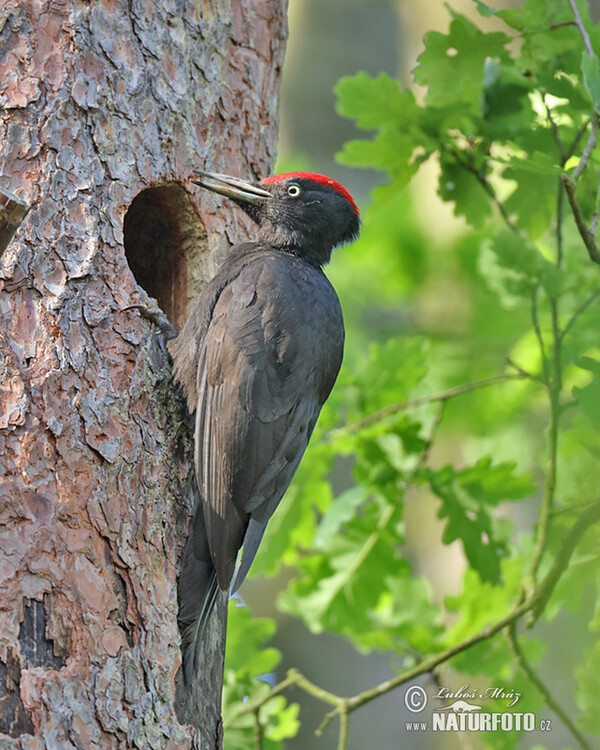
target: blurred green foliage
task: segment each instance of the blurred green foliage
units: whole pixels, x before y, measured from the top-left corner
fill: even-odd
[[[596,225],[600,155],[593,138],[600,102],[600,62],[583,44],[587,32],[594,50],[600,50],[600,31],[590,20],[586,1],[576,0],[584,33],[568,0],[526,0],[520,9],[496,10],[476,0],[480,15],[500,18],[505,30],[487,33],[453,10],[448,33],[428,32],[413,78],[426,90],[415,94],[387,75],[358,74],[338,82],[338,111],[369,134],[346,144],[338,159],[346,165],[382,170],[388,182],[375,190],[364,215],[361,240],[336,254],[329,273],[342,299],[349,334],[345,365],[292,487],[272,520],[251,575],[274,575],[285,564],[296,574],[278,601],[282,611],[298,616],[315,632],[325,630],[347,637],[359,650],[385,649],[398,672],[458,644],[504,616],[541,580],[582,510],[597,500],[600,453],[600,268],[591,263],[567,202],[561,175],[576,182],[576,199],[586,225]],[[600,531],[596,524],[583,535],[548,602],[542,620],[556,620],[568,608],[577,631],[561,636],[579,645],[571,674],[563,677],[576,699],[574,746],[590,747],[600,732],[598,705],[600,662]],[[430,583],[415,570],[406,553],[405,497],[408,491],[436,501],[442,528],[440,544],[459,543],[466,563],[461,591],[441,602],[434,600]],[[246,696],[252,702],[270,693],[256,674],[275,670],[276,654],[262,647],[275,627],[232,604],[226,666],[225,715]],[[521,668],[502,633],[460,653],[452,661],[453,669],[509,685],[524,695],[515,710],[540,710],[544,697]],[[264,703],[259,714],[240,714],[224,737],[227,749],[256,747],[259,721],[264,747],[275,748],[298,730],[297,707],[280,695]],[[416,217],[408,182],[427,160],[438,166],[438,195],[462,222],[450,238],[436,231],[436,207],[431,207],[431,226],[423,226]],[[537,624],[525,637],[519,629],[519,646],[534,671],[542,663],[547,646],[544,626]],[[329,477],[339,455],[351,460],[352,487],[336,495]],[[518,748],[519,732],[481,735],[485,747]],[[513,518],[534,518],[517,535]],[[497,384],[479,384],[479,380],[497,376]]]

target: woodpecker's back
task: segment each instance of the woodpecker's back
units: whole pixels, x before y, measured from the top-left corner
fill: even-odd
[[[182,635],[186,679],[189,683],[196,669],[199,644],[219,592],[235,591],[245,578],[270,518],[290,483],[304,453],[322,407],[338,375],[343,355],[344,325],[337,295],[321,269],[335,246],[358,236],[358,209],[343,187],[326,177],[292,172],[256,184],[213,173],[201,173],[203,186],[232,198],[258,223],[258,241],[236,245],[216,275],[205,288],[178,338],[169,343],[176,378],[183,386],[190,412],[195,413],[195,469],[201,499],[186,548],[179,583],[179,618]]]

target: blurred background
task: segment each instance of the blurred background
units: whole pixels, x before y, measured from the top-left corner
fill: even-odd
[[[452,17],[445,3],[433,0],[289,0],[290,32],[281,88],[279,157],[275,172],[304,170],[324,173],[340,181],[354,196],[364,217],[363,236],[355,245],[337,250],[327,272],[341,299],[347,327],[346,366],[361,360],[370,342],[398,335],[421,333],[436,342],[440,366],[454,373],[457,382],[466,382],[503,370],[505,363],[497,352],[507,351],[527,325],[527,310],[506,310],[474,280],[479,248],[472,232],[437,195],[438,169],[434,159],[418,172],[409,189],[397,200],[374,213],[369,208],[371,191],[386,178],[380,172],[344,167],[334,157],[346,141],[366,135],[336,113],[335,86],[341,77],[364,71],[374,76],[383,71],[399,79],[403,86],[412,85],[412,74],[427,30],[447,31]],[[395,675],[385,654],[360,655],[346,640],[327,634],[311,634],[302,623],[277,611],[273,601],[286,582],[283,577],[273,580],[258,578],[248,581],[242,592],[254,614],[276,618],[279,628],[273,644],[284,653],[277,679],[290,667],[297,667],[310,679],[336,694],[353,695]],[[519,470],[528,471],[539,459],[543,435],[532,441],[533,423],[525,430],[512,419],[520,404],[504,398],[490,404],[495,394],[486,389],[450,404],[446,416],[452,429],[437,445],[431,462],[461,464],[491,450],[498,460],[518,456]],[[415,719],[404,707],[402,687],[352,714],[348,749],[478,748],[476,741],[469,736],[407,735],[404,723]],[[442,546],[436,501],[420,496],[418,505],[407,498],[406,518],[408,545],[406,552],[415,570],[428,576],[437,600],[458,590],[465,564],[458,543]],[[285,744],[289,750],[315,750],[333,747],[338,727],[331,726],[320,739],[313,736],[327,709],[298,689],[286,692],[290,701],[300,702],[302,726],[298,737]],[[570,670],[569,643],[553,641],[553,657],[543,673],[563,699],[559,685]],[[452,0],[451,7],[470,18],[484,31],[507,27],[491,18],[481,18],[473,0]],[[491,438],[484,428],[491,410],[504,427]],[[333,480],[339,492],[349,485],[349,472],[342,464]],[[562,748],[567,740],[557,723],[548,748]],[[572,701],[572,686],[567,679],[563,689],[565,705]],[[519,7],[519,0],[488,3],[500,8]],[[534,515],[513,519],[525,527]],[[525,739],[521,747],[533,747],[535,741]],[[420,681],[433,694],[433,684]],[[553,621],[552,628],[561,628],[561,622]],[[455,688],[462,684],[457,674]]]

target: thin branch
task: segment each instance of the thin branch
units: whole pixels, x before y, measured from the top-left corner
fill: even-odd
[[[541,92],[542,99],[551,128],[552,132],[559,154],[562,166],[566,161],[566,153],[562,142],[559,135],[558,127],[553,117],[552,111],[546,100],[546,91]]]
[[[545,381],[541,378],[526,370],[515,362],[511,357],[506,357],[506,364],[512,368],[523,377],[540,383],[545,385]]]
[[[522,380],[530,377],[525,373],[521,371],[515,373],[502,374],[454,387],[444,391],[389,405],[358,421],[342,427],[332,429],[325,436],[326,440],[340,433],[360,431],[402,411],[431,403],[448,400],[454,397],[482,388],[507,381]]]
[[[570,717],[552,695],[548,688],[535,671],[526,658],[519,644],[516,629],[516,623],[512,622],[507,629],[507,637],[510,648],[514,658],[517,664],[530,681],[536,688],[548,707],[556,714],[580,745],[583,750],[591,750],[591,747],[585,738],[578,729]]]
[[[557,184],[557,191],[556,208],[557,212],[556,225],[556,267],[561,268],[563,264],[563,217],[564,191],[560,180]]]
[[[600,288],[596,290],[585,300],[579,306],[574,312],[561,332],[560,336],[562,341],[576,322],[577,320],[585,311],[589,307],[600,297]]]
[[[489,639],[499,632],[516,624],[518,620],[528,613],[534,614],[542,612],[562,574],[568,566],[571,557],[583,535],[590,527],[600,521],[600,500],[596,500],[577,520],[566,535],[549,571],[539,585],[525,601],[522,596],[516,605],[503,617],[472,636],[390,679],[370,689],[349,698],[336,695],[316,685],[295,669],[289,669],[285,679],[273,688],[269,694],[251,703],[240,704],[228,718],[224,728],[231,726],[236,719],[244,714],[257,712],[268,700],[294,685],[323,702],[333,706],[333,710],[327,713],[316,733],[321,734],[333,718],[340,716],[340,730],[337,750],[345,750],[347,743],[348,721],[350,713],[375,699],[424,674],[431,673],[440,665],[477,644]]]
[[[254,743],[257,750],[263,750],[263,731],[259,716],[259,710],[258,708],[253,712],[254,722]]]
[[[549,382],[549,378],[548,365],[543,338],[539,321],[537,305],[537,287],[533,286],[531,290],[531,312],[532,324],[538,343],[540,350],[544,380],[546,386]]]
[[[422,468],[427,464],[438,430],[442,420],[448,399],[439,401],[438,409],[433,422],[424,448],[419,458],[417,467]]]
[[[513,232],[518,232],[517,227],[511,219],[506,210],[503,203],[499,199],[496,194],[494,189],[483,173],[467,160],[463,158],[458,150],[452,148],[448,148],[454,157],[457,163],[473,175],[483,188],[492,202],[497,208],[500,214],[507,225]]]
[[[338,745],[338,750],[346,750],[348,737],[349,719],[349,712],[347,702],[344,701],[341,706],[340,711],[340,727]]]
[[[422,662],[414,667],[403,672],[393,679],[386,681],[371,689],[350,698],[349,703],[350,710],[353,710],[396,688],[405,683],[413,680],[422,675],[430,672],[438,666],[459,654],[483,641],[487,640],[505,628],[512,622],[518,620],[532,608],[534,601],[528,601],[520,604],[499,620],[469,638]]]
[[[581,157],[571,176],[572,180],[575,184],[587,165],[592,152],[596,145],[597,139],[599,121],[597,113],[593,113],[591,120],[591,126],[587,142]]]
[[[595,209],[592,218],[589,229],[591,235],[595,238],[596,230],[600,216],[600,188],[596,193]]]
[[[539,593],[531,609],[531,614],[527,621],[528,627],[532,627],[543,612],[562,574],[568,566],[571,557],[582,537],[589,528],[600,521],[600,500],[597,500],[584,511],[565,535],[561,546],[555,557],[549,570],[539,588]]]
[[[337,707],[326,715],[315,733],[316,736],[321,736],[325,729],[333,718],[338,714],[340,718],[340,726],[337,750],[346,750],[348,737],[349,719],[349,712],[348,699],[340,697],[340,701]]]
[[[588,252],[590,260],[596,264],[600,264],[600,251],[597,246],[593,235],[586,225],[578,203],[576,199],[575,186],[572,180],[567,174],[562,174],[561,180],[566,192],[568,201],[578,230],[581,237]]]
[[[545,474],[544,487],[534,545],[534,549],[530,565],[523,581],[523,589],[527,594],[527,589],[533,590],[535,586],[537,573],[545,552],[553,509],[554,509],[557,473],[559,424],[561,415],[560,395],[562,388],[561,355],[561,341],[558,323],[558,304],[556,300],[550,298],[550,305],[552,325],[552,334],[551,371],[548,375],[548,392],[550,404],[550,419],[548,433],[548,456]],[[540,336],[540,347],[543,343]],[[546,359],[542,348],[542,356]]]
[[[574,155],[578,147],[580,142],[588,128],[591,122],[591,118],[583,123],[580,127],[575,136],[571,145],[567,151],[565,155],[565,163]]]
[[[288,670],[286,678],[273,687],[269,693],[265,696],[252,702],[239,704],[236,708],[227,718],[224,722],[224,730],[228,729],[235,721],[238,717],[248,713],[254,713],[269,700],[285,691],[288,687],[295,686],[300,688],[310,695],[325,703],[338,707],[340,703],[343,699],[313,683],[297,670],[292,668]]]
[[[552,515],[556,516],[575,511],[579,511],[583,509],[586,509],[596,504],[598,501],[597,499],[592,501],[583,501],[574,503],[564,506],[557,508],[553,511]]]
[[[577,24],[573,21],[564,21],[562,22],[549,24],[548,28],[551,31],[561,28],[570,26],[574,26]]]
[[[594,239],[595,226],[597,219],[593,219],[591,228],[587,227],[576,199],[575,184],[586,167],[592,152],[596,145],[599,123],[598,112],[594,111],[591,120],[591,126],[587,142],[581,157],[571,176],[563,174],[561,178],[578,230],[588,252],[590,259],[595,263],[600,264],[600,253]],[[593,46],[580,14],[575,0],[568,0],[577,26],[584,43],[586,53],[590,58],[595,56]]]
[[[585,28],[584,24],[576,4],[575,0],[569,0],[570,5],[575,19],[575,22],[581,34],[587,53],[591,57],[595,56],[590,36]]]

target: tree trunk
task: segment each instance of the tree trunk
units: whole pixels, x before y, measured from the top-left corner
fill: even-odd
[[[176,575],[196,497],[191,430],[181,395],[174,387],[164,341],[149,322],[126,308],[152,294],[177,328],[183,323],[199,291],[234,236],[232,212],[214,196],[195,190],[190,180],[194,167],[247,176],[267,174],[274,158],[277,93],[285,39],[285,0],[3,0],[0,12],[0,192],[2,256],[0,270],[0,748],[212,748],[220,746],[220,712],[225,606],[210,623],[202,679],[194,695],[186,694],[177,675],[181,660],[177,622]]]

